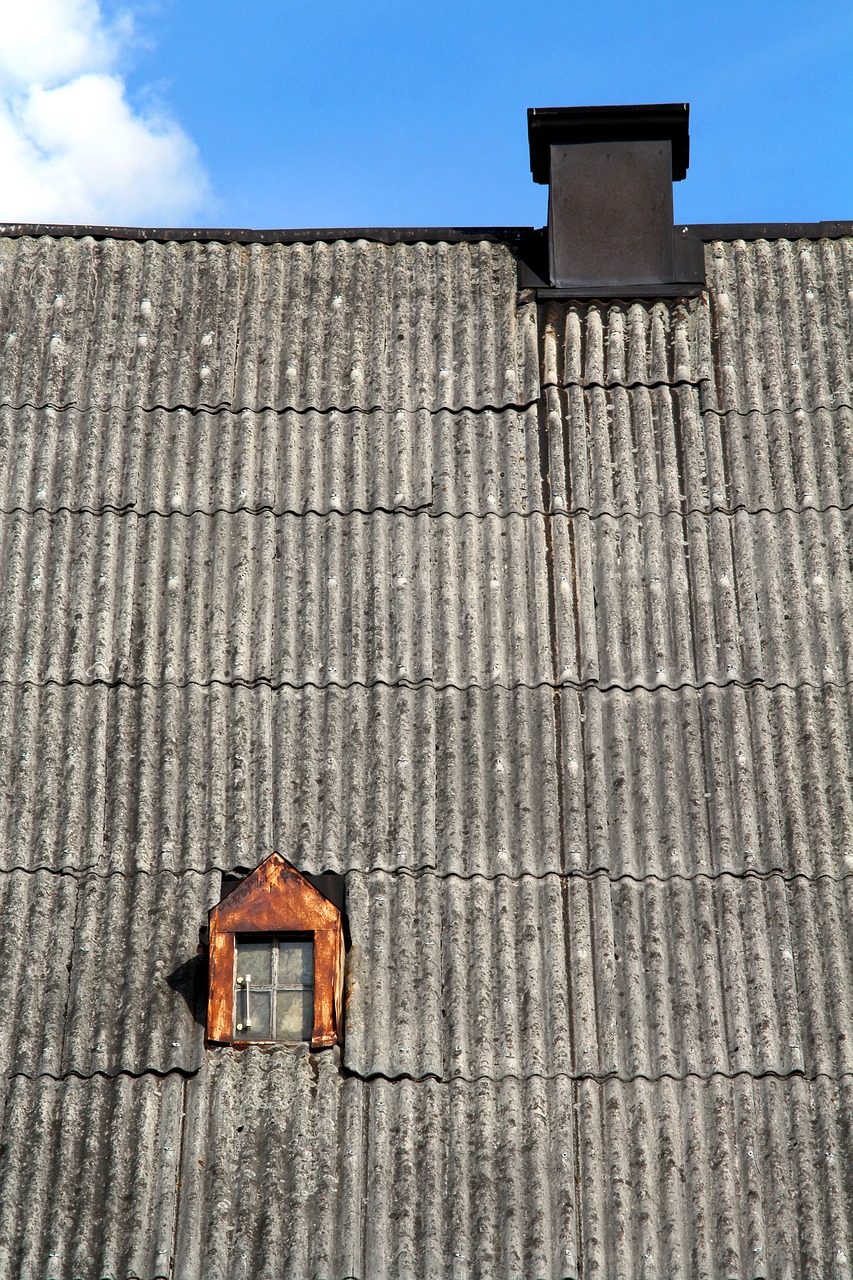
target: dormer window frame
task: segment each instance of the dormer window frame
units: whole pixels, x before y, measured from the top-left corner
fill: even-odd
[[[344,941],[343,912],[278,852],[271,855],[209,913],[209,982],[207,1039],[210,1044],[227,1044],[239,1047],[262,1044],[297,1043],[294,1039],[276,1039],[271,1019],[270,1038],[262,1040],[241,1034],[237,973],[238,939],[311,940],[313,948],[313,1023],[309,1042],[313,1050],[328,1047],[342,1041]]]

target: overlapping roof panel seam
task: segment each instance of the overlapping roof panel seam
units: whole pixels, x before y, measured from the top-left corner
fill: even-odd
[[[811,1073],[798,1069],[782,1072],[769,1069],[757,1071],[742,1069],[729,1072],[718,1070],[707,1072],[686,1071],[682,1073],[662,1072],[656,1074],[582,1071],[577,1073],[557,1071],[552,1074],[536,1071],[525,1073],[510,1072],[498,1076],[487,1074],[446,1076],[430,1072],[415,1074],[403,1072],[391,1075],[380,1071],[361,1073],[342,1065],[341,1072],[344,1077],[361,1081],[367,1084],[377,1081],[392,1083],[410,1082],[415,1084],[430,1082],[443,1085],[488,1083],[498,1085],[505,1082],[538,1080],[547,1083],[563,1080],[569,1083],[591,1082],[596,1083],[616,1082],[624,1084],[638,1082],[654,1084],[666,1081],[677,1083],[692,1081],[706,1083],[716,1080],[770,1080],[785,1081],[795,1079],[810,1083],[826,1080],[834,1083],[853,1078],[853,1071]]]
[[[139,690],[268,688],[273,692],[279,691],[377,689],[466,693],[472,691],[484,693],[542,690],[611,693],[656,693],[701,692],[707,689],[782,690],[794,693],[804,690],[822,691],[828,689],[846,690],[853,688],[853,680],[800,680],[795,683],[787,680],[768,680],[764,678],[717,680],[644,683],[640,681],[628,684],[595,680],[577,681],[572,679],[484,683],[474,680],[462,683],[452,681],[442,682],[426,677],[419,680],[401,680],[302,681],[274,680],[264,676],[230,679],[213,677],[207,680],[164,681],[116,679],[95,676],[90,679],[71,678],[64,680],[49,677],[43,680],[0,678],[0,688],[97,688]]]
[[[251,515],[270,515],[276,519],[367,517],[378,515],[416,518],[425,516],[434,520],[478,520],[537,517],[544,516],[556,519],[584,516],[593,521],[630,519],[641,521],[664,520],[677,517],[707,516],[762,515],[845,514],[853,510],[853,502],[821,505],[812,502],[794,506],[786,504],[773,507],[764,505],[749,506],[745,504],[696,506],[672,505],[661,511],[599,508],[589,506],[508,508],[497,511],[485,511],[468,508],[452,511],[435,509],[435,504],[360,507],[296,508],[277,508],[271,504],[161,510],[154,507],[140,509],[134,503],[73,507],[62,504],[55,506],[22,506],[0,507],[0,515],[62,515],[99,517],[108,514],[162,519]]]
[[[381,876],[458,882],[509,883],[556,881],[560,883],[606,881],[611,884],[630,883],[641,885],[648,883],[666,885],[674,883],[693,884],[701,882],[717,883],[723,880],[794,884],[801,882],[812,885],[824,882],[841,885],[853,880],[853,872],[836,875],[826,872],[785,871],[780,868],[700,871],[690,874],[675,872],[667,876],[653,872],[643,875],[632,872],[613,872],[604,867],[588,868],[553,869],[540,872],[526,871],[496,873],[444,871],[433,864],[414,866],[399,865],[346,867],[340,874],[344,876],[363,877]],[[47,874],[79,881],[121,879],[168,876],[178,880],[184,877],[231,873],[231,863],[212,863],[205,866],[185,866],[178,869],[163,867],[154,869],[140,866],[131,870],[93,866],[74,867],[68,864],[57,867],[44,864],[31,866],[16,864],[0,868],[0,876]]]
[[[306,416],[313,414],[324,416],[335,414],[342,416],[367,415],[378,413],[394,413],[460,416],[517,412],[522,413],[535,407],[543,397],[538,396],[528,401],[509,401],[493,404],[488,402],[475,405],[382,404],[341,406],[335,405],[294,405],[288,404],[234,405],[230,400],[212,404],[156,403],[150,404],[80,403],[73,401],[58,403],[50,401],[39,402],[27,401],[19,403],[0,402],[0,409],[16,412],[25,410],[90,413],[186,413],[192,416],[203,414],[214,417],[229,414],[239,417],[243,414],[283,416],[287,415]]]
[[[781,1072],[770,1069],[755,1071],[744,1069],[729,1072],[717,1070],[706,1073],[687,1071],[682,1073],[664,1072],[658,1074],[581,1071],[546,1073],[535,1070],[528,1073],[509,1072],[504,1074],[446,1075],[430,1072],[419,1074],[403,1072],[391,1074],[380,1071],[362,1073],[341,1063],[338,1070],[342,1078],[364,1083],[415,1084],[430,1082],[447,1086],[486,1083],[498,1085],[511,1081],[527,1082],[537,1080],[547,1083],[563,1080],[569,1083],[589,1082],[598,1083],[618,1082],[625,1083],[642,1082],[652,1084],[663,1082],[682,1083],[689,1081],[707,1083],[716,1080],[802,1080],[808,1084],[824,1080],[834,1083],[853,1078],[853,1071],[811,1073],[797,1069]],[[20,1079],[29,1081],[50,1080],[57,1082],[73,1079],[84,1081],[99,1079],[107,1080],[179,1077],[185,1081],[199,1077],[203,1067],[192,1069],[172,1067],[163,1070],[148,1067],[139,1071],[121,1069],[113,1072],[99,1071],[88,1073],[72,1070],[60,1073],[40,1072],[30,1073],[17,1071],[1,1077],[8,1081]],[[284,1052],[280,1058],[290,1057]]]

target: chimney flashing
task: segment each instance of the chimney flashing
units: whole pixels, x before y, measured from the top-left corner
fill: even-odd
[[[528,108],[528,128],[531,168],[534,182],[547,185],[550,180],[550,146],[555,145],[624,141],[670,141],[672,145],[672,181],[685,179],[689,163],[689,103],[536,108]]]
[[[547,289],[575,290],[580,294],[652,296],[679,290],[694,292],[704,283],[704,255],[689,248],[674,233],[672,183],[685,176],[689,159],[689,104],[660,104],[648,106],[545,108],[528,110],[531,171],[535,181],[549,184]]]

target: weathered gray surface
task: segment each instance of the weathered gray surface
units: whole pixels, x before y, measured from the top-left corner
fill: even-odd
[[[59,1081],[44,1075],[34,1080],[19,1076],[5,1083],[3,1121],[3,1158],[0,1164],[0,1187],[4,1208],[0,1221],[0,1273],[19,1280],[64,1280],[68,1277],[100,1278],[106,1276],[139,1277],[160,1280],[170,1275],[181,1137],[181,1119],[184,1082],[178,1074],[162,1078],[148,1074],[139,1079],[68,1076]]]
[[[479,409],[528,404],[538,396],[538,363],[534,304],[517,305],[515,260],[506,246],[484,243],[382,246],[361,242],[281,246],[168,243],[25,237],[1,242],[0,261],[0,402],[18,408],[28,405],[90,410],[175,408],[397,410]]]
[[[30,1280],[101,1280],[101,1276],[281,1280],[529,1280],[850,1276],[853,1043],[853,562],[853,369],[849,241],[709,245],[709,295],[689,302],[542,304],[518,296],[511,252],[496,245],[169,245],[47,238],[0,243],[0,902],[3,993],[0,1272]],[[228,868],[253,866],[274,847],[306,870],[345,872],[352,932],[345,1046],[334,1053],[205,1050],[197,932]]]
[[[542,509],[537,410],[473,411],[276,412],[118,409],[90,410],[0,406],[0,511],[118,510],[161,515],[247,511],[286,514],[370,513],[374,511],[507,514]]]
[[[853,1219],[849,1166],[853,1101],[850,1077],[809,1081],[796,1076],[782,1080],[743,1075],[706,1081],[579,1082],[576,1086],[580,1188],[578,1215],[585,1228],[583,1251],[585,1274],[640,1280],[652,1275],[689,1279],[698,1275],[729,1277],[845,1277],[850,1274]]]
[[[188,1084],[177,1247],[176,1280],[214,1280],[368,1276],[382,1280],[406,1276],[462,1278],[484,1275],[528,1276],[548,1280],[569,1280],[578,1274],[573,1172],[572,1087],[567,1080],[458,1083],[342,1079],[330,1054],[316,1060],[275,1050],[243,1056],[221,1051],[210,1055],[201,1074]]]

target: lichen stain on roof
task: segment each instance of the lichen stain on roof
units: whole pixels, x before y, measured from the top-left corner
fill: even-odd
[[[229,244],[27,235],[0,241],[0,549],[4,598],[0,646],[0,952],[4,966],[0,1273],[29,1276],[425,1280],[843,1274],[853,1228],[850,878],[853,874],[853,529],[853,240],[709,241],[704,295],[644,302],[540,301],[518,287],[510,242]],[[227,870],[254,866],[276,848],[303,871],[344,873],[351,930],[346,1040],[339,1050],[204,1049],[204,967],[197,936]]]

